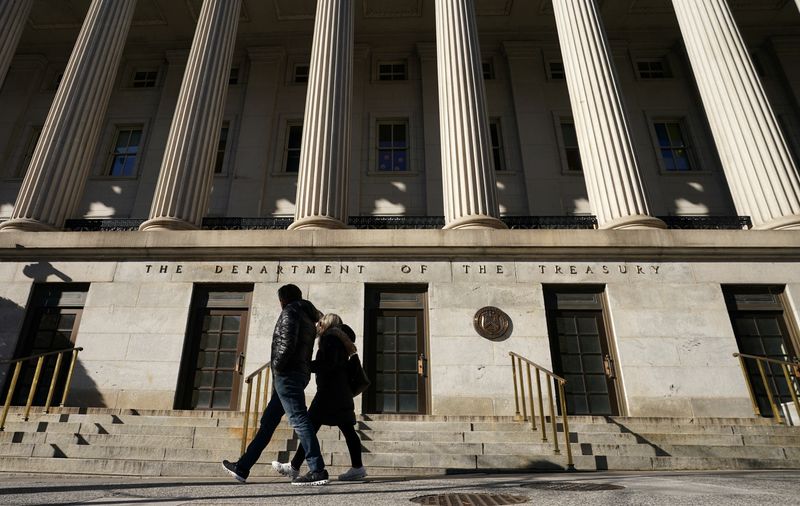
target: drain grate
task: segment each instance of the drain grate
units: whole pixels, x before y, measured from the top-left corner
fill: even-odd
[[[555,491],[598,491],[617,490],[624,489],[625,486],[602,483],[579,482],[561,481],[541,481],[523,485],[524,488]]]
[[[421,496],[411,499],[414,503],[431,506],[495,506],[528,503],[531,499],[525,496],[502,494],[455,493],[450,494],[444,494]]]

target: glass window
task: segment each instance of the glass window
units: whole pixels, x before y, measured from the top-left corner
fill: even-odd
[[[111,155],[111,164],[107,175],[121,177],[135,177],[136,163],[142,137],[142,127],[122,127],[118,128]]]
[[[638,74],[641,79],[663,79],[672,77],[672,75],[667,62],[663,57],[659,59],[641,60],[636,61],[636,69]]]
[[[296,83],[308,83],[309,78],[310,68],[308,64],[300,64],[296,65],[295,64],[293,81]]]
[[[136,70],[134,73],[132,83],[132,87],[137,88],[151,88],[156,86],[158,74],[158,70]]]
[[[392,63],[379,63],[378,68],[378,81],[400,81],[407,80],[407,71],[405,62],[394,62]]]
[[[230,69],[229,80],[229,85],[237,85],[239,82],[239,76],[240,72],[238,67],[234,67]]]
[[[299,173],[302,133],[302,125],[288,125],[286,148],[286,155],[285,172],[290,173]]]
[[[222,127],[220,133],[216,155],[214,171],[215,174],[220,174],[223,172],[229,132],[229,123],[225,122]]]
[[[385,122],[383,121],[378,123],[377,127],[378,133],[377,137],[378,143],[377,147],[378,153],[378,171],[408,171],[408,139],[407,132],[408,128],[406,122]]]
[[[492,80],[495,78],[493,65],[491,61],[486,61],[482,63],[482,68],[483,76],[484,80]]]
[[[560,124],[563,147],[563,156],[566,163],[566,167],[569,172],[582,172],[582,165],[577,137],[577,134],[574,122],[570,120],[562,120]]]
[[[498,120],[494,120],[490,122],[490,128],[491,144],[492,156],[495,170],[498,171],[506,170],[504,156],[503,142],[502,139],[501,128]]]
[[[556,80],[560,80],[565,79],[565,71],[564,66],[562,61],[551,61],[548,65],[548,71],[550,79]]]
[[[42,131],[42,126],[33,126],[30,131],[23,156],[18,167],[17,172],[15,176],[23,178],[29,166]]]
[[[688,139],[680,120],[672,120],[668,121],[658,121],[654,123],[654,128],[663,165],[664,170],[669,171],[689,171],[694,169],[689,155],[690,147],[688,144]]]

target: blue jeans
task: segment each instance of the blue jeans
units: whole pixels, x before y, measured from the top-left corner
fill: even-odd
[[[306,460],[310,471],[320,471],[325,467],[316,433],[307,413],[304,390],[311,376],[301,373],[273,374],[273,390],[271,398],[264,411],[261,420],[259,429],[245,452],[236,464],[237,472],[246,479],[249,475],[250,470],[269,443],[284,414],[288,415],[289,421],[297,434],[303,447],[309,449],[306,454]]]

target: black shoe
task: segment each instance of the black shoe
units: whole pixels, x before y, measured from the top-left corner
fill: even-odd
[[[329,484],[329,476],[327,470],[323,469],[323,470],[314,472],[310,471],[306,474],[302,476],[299,476],[293,479],[291,484],[298,486],[315,486]]]
[[[222,463],[223,468],[233,477],[238,481],[242,483],[246,483],[247,476],[242,476],[237,469],[237,465],[227,460],[223,460]]]

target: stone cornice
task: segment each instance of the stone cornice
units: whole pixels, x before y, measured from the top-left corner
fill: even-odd
[[[307,231],[191,231],[155,232],[0,232],[0,261],[74,260],[78,261],[159,259],[164,260],[260,260],[290,258],[323,258],[393,260],[406,258],[423,259],[460,259],[573,260],[728,261],[753,261],[800,262],[800,232],[784,231],[588,230],[311,230]]]

